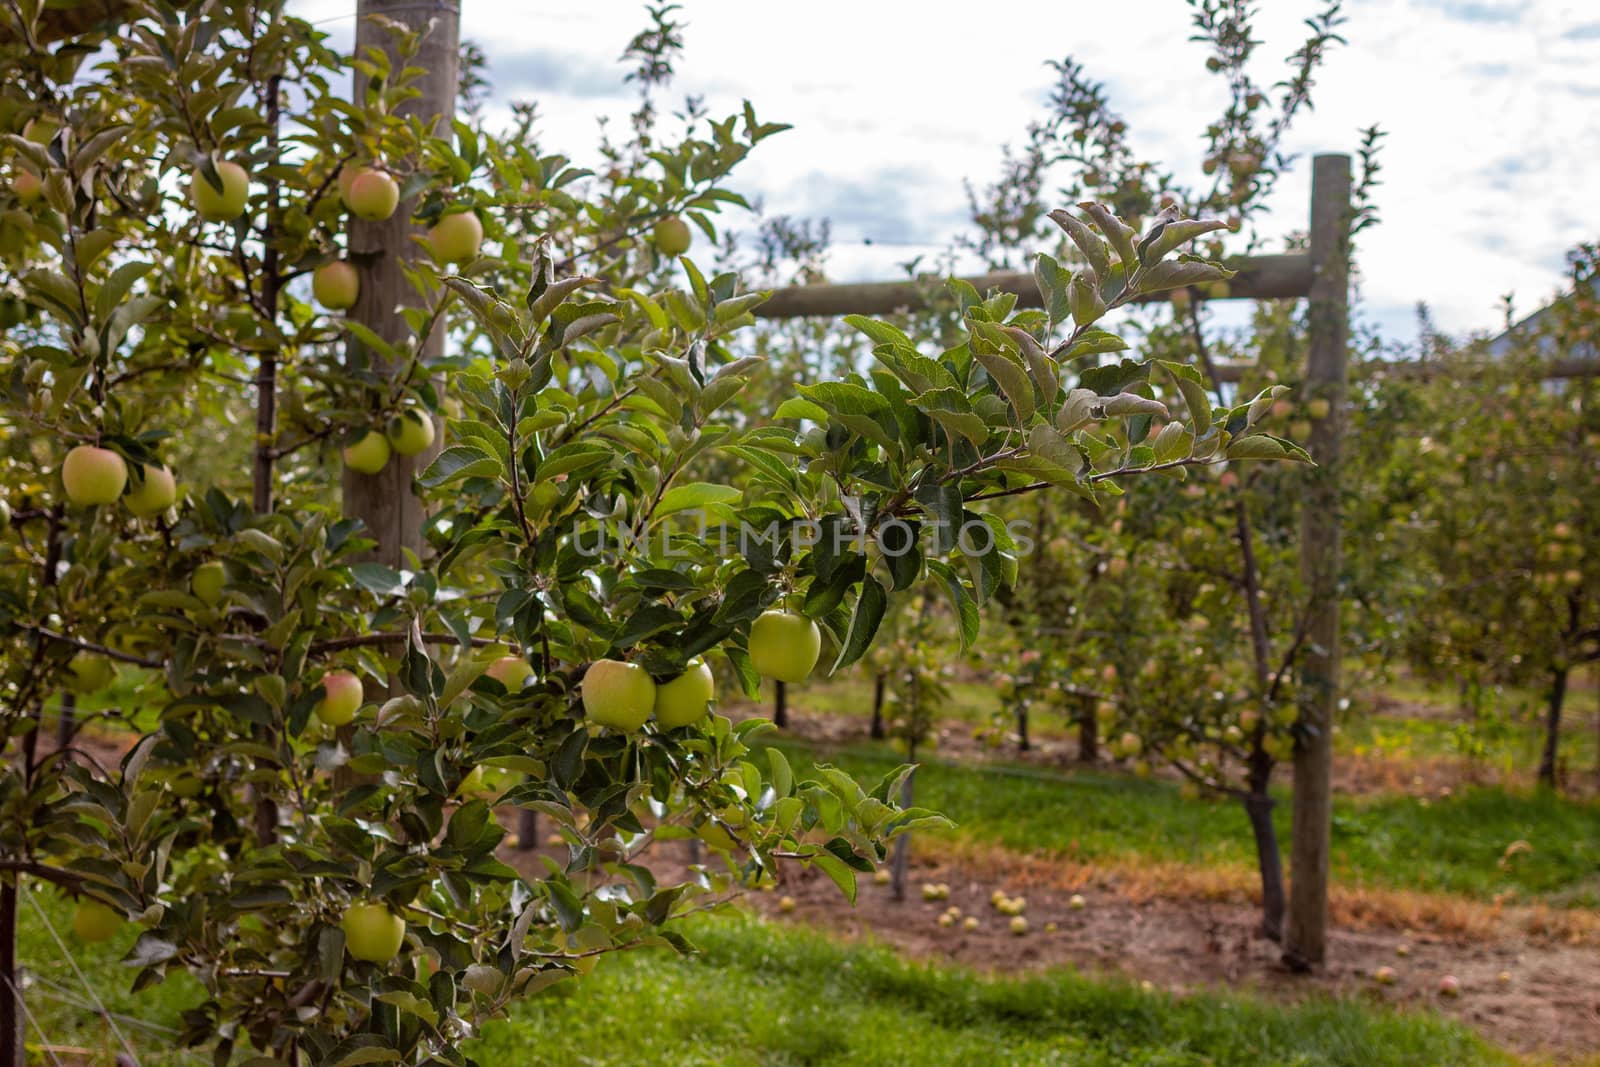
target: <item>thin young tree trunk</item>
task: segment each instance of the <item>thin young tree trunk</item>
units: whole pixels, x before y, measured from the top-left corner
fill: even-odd
[[[260,354],[256,382],[256,444],[252,472],[252,507],[257,514],[267,514],[274,510],[274,468],[276,456],[276,419],[277,353],[270,349]],[[269,179],[267,185],[267,210],[260,294],[262,315],[272,324],[276,323],[282,283],[276,236],[279,214],[279,186],[276,179]],[[280,77],[275,74],[268,78],[265,108],[268,128],[269,154],[274,166],[279,162],[279,128],[281,112]],[[278,811],[271,796],[257,794],[254,805],[254,828],[258,844],[269,845],[277,840]],[[258,726],[254,728],[260,742],[270,745],[274,742],[270,728]]]
[[[774,681],[774,708],[773,721],[774,725],[780,728],[787,728],[788,722],[786,692],[786,684],[782,681]]]
[[[910,837],[909,833],[896,837],[892,863],[891,887],[893,899],[897,901],[905,901],[908,870]],[[905,779],[901,787],[900,803],[903,808],[911,807],[913,801],[915,769]],[[913,737],[908,748],[908,762],[914,762],[916,755],[916,743]]]
[[[0,990],[0,1067],[22,1067],[25,1063],[25,1019],[17,963],[17,921],[19,901],[18,880],[22,875],[16,874],[0,886],[0,979],[6,987]]]
[[[874,687],[874,696],[871,723],[869,733],[871,740],[883,740],[886,735],[883,713],[886,689],[886,678],[884,674],[880,673],[875,676]]]
[[[1018,751],[1029,751],[1031,747],[1029,735],[1029,717],[1026,703],[1018,703],[1016,715],[1018,730]]]
[[[1259,792],[1253,791],[1242,800],[1254,835],[1262,888],[1262,918],[1261,935],[1275,942],[1281,941],[1285,914],[1286,900],[1281,857],[1272,815],[1274,800],[1263,789]]]
[[[1081,698],[1077,720],[1078,732],[1078,760],[1082,763],[1095,763],[1098,758],[1098,726],[1094,700],[1087,696]]]
[[[1552,669],[1547,711],[1545,740],[1538,771],[1538,780],[1541,785],[1553,788],[1557,785],[1557,762],[1562,712],[1568,683],[1569,671],[1566,667]]]
[[[524,808],[518,811],[518,851],[531,851],[539,848],[539,825],[536,811]]]
[[[62,695],[59,711],[57,725],[57,749],[65,749],[71,744],[76,732],[76,694],[67,693]]]

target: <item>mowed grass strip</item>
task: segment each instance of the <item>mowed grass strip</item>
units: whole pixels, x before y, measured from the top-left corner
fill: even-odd
[[[483,1064],[692,1065],[715,1067],[1014,1065],[1070,1064],[1085,1067],[1136,1065],[1294,1064],[1300,1067],[1507,1064],[1517,1062],[1459,1026],[1427,1013],[1400,1013],[1354,1001],[1317,998],[1285,1007],[1238,995],[1201,994],[1184,997],[1143,991],[1133,983],[1054,971],[1022,978],[987,977],[964,969],[910,962],[881,947],[836,941],[814,931],[771,923],[737,912],[696,920],[686,929],[702,954],[688,958],[658,949],[606,959],[585,984],[519,1004],[508,1021],[493,1023],[467,1051]]]
[[[1333,833],[1335,874],[1341,884],[1447,893],[1488,901],[1544,902],[1563,907],[1594,907],[1600,900],[1600,804],[1543,793],[1471,788],[1440,799],[1393,794],[1364,798],[1336,798]],[[939,811],[957,822],[953,837],[1023,852],[1052,854],[1079,860],[1137,859],[1205,866],[1255,864],[1253,841],[1241,805],[1223,798],[1202,803],[1184,799],[1175,783],[1101,771],[1057,772],[1019,764],[968,764],[940,761],[935,755],[916,775],[916,803]],[[833,762],[868,784],[901,761],[886,745],[861,745],[830,751],[779,738],[799,772],[814,761]],[[1290,820],[1286,794],[1274,815],[1286,849]],[[1521,840],[1528,848],[1507,849]]]

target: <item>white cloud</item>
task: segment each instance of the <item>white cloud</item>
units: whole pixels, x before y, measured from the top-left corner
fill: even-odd
[[[1113,8],[1083,0],[1022,0],[984,5],[870,3],[865,0],[815,0],[801,7],[722,0],[686,0],[687,53],[674,93],[704,93],[714,113],[733,109],[747,96],[762,117],[796,125],[755,153],[738,183],[776,214],[835,214],[840,276],[886,275],[911,254],[940,248],[962,224],[965,179],[985,183],[997,172],[1002,143],[1019,141],[1028,120],[1039,115],[1051,78],[1043,63],[1071,54],[1111,87],[1114,104],[1128,118],[1137,150],[1198,181],[1202,129],[1222,101],[1220,85],[1204,73],[1201,46],[1189,42],[1188,7],[1180,0],[1123,0]],[[1347,46],[1334,49],[1317,87],[1317,106],[1298,126],[1288,146],[1304,158],[1277,192],[1265,233],[1304,227],[1312,152],[1354,150],[1359,128],[1377,122],[1388,131],[1379,204],[1384,224],[1363,236],[1361,255],[1366,311],[1398,339],[1409,337],[1414,302],[1427,301],[1446,330],[1494,329],[1499,295],[1514,290],[1524,310],[1541,302],[1562,283],[1562,252],[1579,240],[1600,236],[1595,201],[1587,196],[1600,155],[1600,67],[1592,60],[1600,16],[1588,0],[1350,0]],[[582,154],[594,143],[597,116],[623,120],[634,102],[615,59],[643,21],[642,5],[614,0],[548,0],[536,6],[463,0],[463,34],[487,50],[498,90],[538,93],[544,140]],[[1270,82],[1288,70],[1281,62],[1298,44],[1312,0],[1272,0],[1259,19],[1258,77]],[[295,9],[337,31],[351,25],[349,2],[307,0]]]

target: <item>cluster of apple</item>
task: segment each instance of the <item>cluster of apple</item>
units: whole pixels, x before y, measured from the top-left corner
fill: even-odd
[[[708,665],[697,656],[680,676],[659,685],[641,665],[605,658],[590,665],[581,682],[581,698],[588,719],[600,725],[626,732],[638,731],[653,714],[661,728],[669,729],[694,723],[706,714],[714,692],[714,679]],[[761,676],[789,683],[803,682],[815,667],[821,651],[821,634],[815,622],[803,615],[773,609],[761,615],[751,626],[748,649],[752,666]]]
[[[1578,540],[1573,537],[1571,526],[1565,522],[1558,522],[1551,529],[1551,539],[1541,547],[1541,567],[1534,576],[1535,585],[1547,591],[1563,586],[1578,587],[1583,584],[1584,573],[1577,565],[1584,559],[1584,549]]]
[[[659,685],[640,665],[607,659],[590,664],[582,682],[581,697],[587,718],[599,725],[627,732],[638,731],[652,715],[664,730],[690,725],[708,714],[714,694],[714,678],[703,658],[695,657],[680,676]],[[810,675],[820,655],[820,629],[804,615],[775,610],[766,612],[752,625],[749,646],[751,661],[760,674],[788,682],[800,682]],[[348,952],[356,959],[383,965],[396,957],[404,941],[406,922],[385,903],[361,903],[350,906],[341,920]],[[323,724],[336,727],[352,723],[365,700],[361,679],[348,670],[332,670],[320,679],[324,694],[312,711]],[[496,659],[484,672],[512,692],[520,689],[535,675],[532,666],[520,656],[507,655]]]
[[[139,481],[129,490],[129,467],[121,455],[112,450],[92,445],[80,445],[69,451],[61,467],[62,482],[69,501],[78,506],[110,505],[121,500],[131,513],[139,517],[158,515],[174,505],[177,498],[177,485],[172,472],[162,465],[143,464]]]

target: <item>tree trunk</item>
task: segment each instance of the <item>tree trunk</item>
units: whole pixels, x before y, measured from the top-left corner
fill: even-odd
[[[459,86],[459,4],[444,0],[358,0],[355,51],[358,55],[368,48],[387,50],[392,37],[373,16],[380,16],[424,33],[419,53],[407,63],[426,72],[411,85],[417,94],[397,107],[398,114],[430,120],[439,135],[449,137]],[[389,219],[377,223],[351,218],[348,233],[349,252],[360,273],[359,296],[348,316],[390,342],[406,341],[412,331],[396,309],[420,302],[405,274],[406,263],[423,255],[411,236],[422,231],[410,221],[416,201],[406,199]],[[345,468],[342,475],[344,514],[361,519],[377,544],[372,558],[395,569],[405,568],[407,552],[421,556],[424,512],[411,488],[414,474],[433,460],[441,443],[414,458],[395,455],[378,475],[365,475]],[[378,358],[354,339],[348,344],[346,360],[353,367],[363,366]],[[444,351],[444,331],[436,329],[421,349],[424,360],[438,358]],[[356,74],[355,101],[365,100],[367,78]]]
[[[533,851],[539,847],[539,825],[536,810],[525,809],[519,809],[517,831],[519,851]]]
[[[906,887],[909,859],[910,834],[906,833],[896,838],[893,852],[891,886],[893,899],[898,902],[906,900]],[[904,780],[901,790],[900,803],[903,808],[911,807],[913,801],[915,769]],[[908,749],[908,762],[914,762],[916,753],[915,739],[913,737]]]
[[[269,349],[260,355],[256,380],[256,443],[252,467],[252,508],[258,514],[267,514],[274,510],[274,473],[276,454],[276,424],[277,352]],[[276,240],[279,217],[279,187],[276,179],[269,179],[267,185],[267,213],[262,264],[261,301],[264,316],[275,326],[281,294],[280,258]],[[275,166],[280,162],[281,85],[279,75],[268,78],[265,111],[267,119],[270,157]],[[257,842],[264,847],[277,841],[278,812],[275,803],[269,795],[257,794],[254,799],[254,828]],[[252,730],[257,742],[271,747],[275,742],[272,729],[257,725]]]
[[[1094,700],[1089,697],[1082,697],[1077,721],[1078,731],[1078,761],[1084,763],[1095,763],[1098,758],[1098,727]]]
[[[885,699],[886,683],[885,675],[880,673],[875,676],[874,687],[874,696],[871,723],[869,733],[870,738],[874,740],[883,740],[886,735],[885,726],[883,718],[883,708]]]
[[[1305,383],[1308,396],[1328,400],[1329,417],[1315,421],[1309,445],[1317,467],[1305,473],[1301,513],[1301,572],[1308,594],[1306,646],[1300,661],[1300,734],[1295,747],[1290,895],[1284,959],[1293,970],[1321,964],[1326,955],[1331,837],[1332,726],[1339,699],[1340,633],[1340,556],[1339,473],[1347,374],[1351,161],[1347,155],[1322,155],[1314,158],[1310,244],[1313,274],[1309,305],[1310,338]]]
[[[57,749],[65,749],[72,743],[76,730],[75,712],[76,708],[76,695],[71,693],[66,693],[62,695],[59,709],[57,727]]]
[[[1262,924],[1260,931],[1263,936],[1275,942],[1282,941],[1285,910],[1285,892],[1280,851],[1272,816],[1275,803],[1265,791],[1251,793],[1242,800],[1254,835],[1262,889]]]
[[[1543,786],[1554,788],[1557,784],[1557,763],[1562,711],[1568,684],[1569,670],[1565,667],[1552,670],[1547,710],[1545,741],[1538,771],[1538,781]]]
[[[0,976],[6,987],[0,990],[0,1067],[25,1067],[25,1015],[17,967],[16,944],[20,873],[0,885]]]
[[[786,728],[788,724],[786,693],[786,684],[781,681],[774,681],[774,706],[773,721],[774,725],[780,728]]]
[[[1029,715],[1026,703],[1019,703],[1016,712],[1016,717],[1018,732],[1018,751],[1029,751],[1031,747],[1029,735]]]

